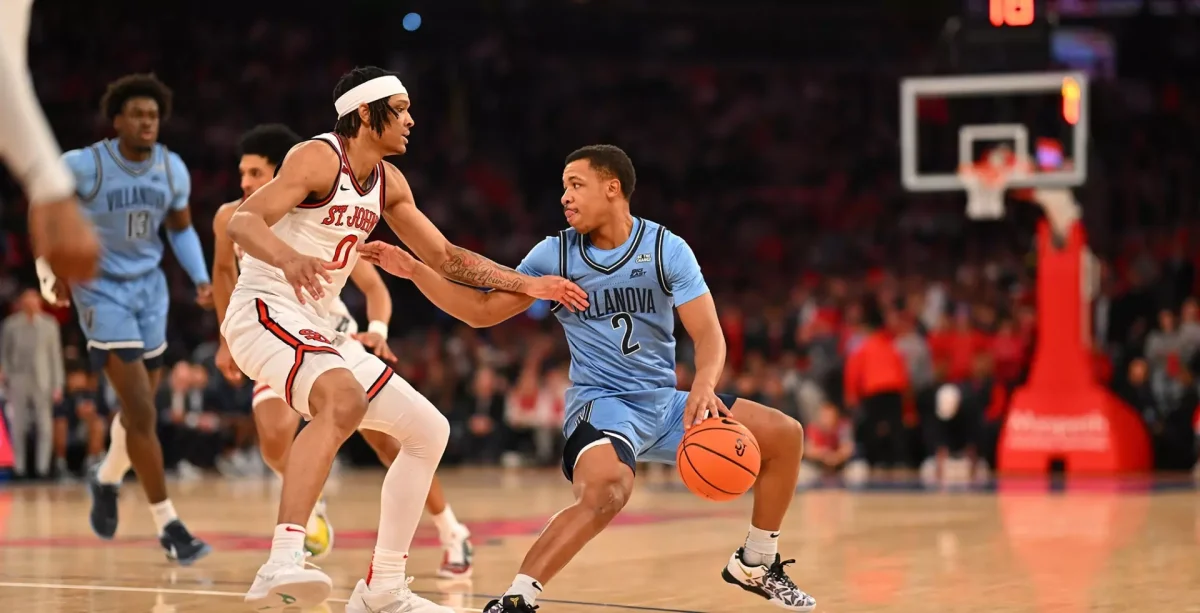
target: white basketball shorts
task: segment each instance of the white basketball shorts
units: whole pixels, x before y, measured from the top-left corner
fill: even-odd
[[[270,296],[259,296],[230,306],[222,331],[234,360],[245,375],[255,382],[254,406],[270,397],[280,397],[303,416],[310,417],[308,399],[311,388],[320,375],[332,369],[345,368],[351,371],[367,392],[368,400],[373,400],[393,377],[393,370],[353,339],[335,344],[338,334],[316,314],[293,302]]]

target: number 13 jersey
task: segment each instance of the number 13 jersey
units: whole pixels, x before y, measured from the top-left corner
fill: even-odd
[[[365,241],[379,221],[386,198],[386,182],[383,162],[378,165],[361,185],[351,171],[345,151],[345,140],[333,133],[324,133],[313,138],[333,148],[339,159],[339,175],[327,194],[312,195],[283,216],[271,229],[282,240],[300,253],[338,264],[338,268],[328,271],[333,280],[332,284],[324,285],[325,297],[319,301],[306,300],[306,305],[322,319],[328,317],[358,259],[357,246]],[[296,301],[294,291],[281,270],[246,253],[241,262],[241,273],[230,304],[266,294]]]

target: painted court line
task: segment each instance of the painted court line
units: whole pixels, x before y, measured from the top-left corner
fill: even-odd
[[[166,594],[200,596],[235,597],[243,598],[245,593],[220,591],[165,588],[115,586],[107,585],[94,585],[14,582],[0,582],[0,588],[46,589],[136,593]],[[348,599],[340,599],[330,598],[326,602],[341,603],[347,603]]]

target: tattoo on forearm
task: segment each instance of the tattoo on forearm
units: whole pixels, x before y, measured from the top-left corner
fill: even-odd
[[[442,264],[441,271],[447,278],[478,287],[486,287],[501,290],[519,292],[523,287],[523,281],[515,270],[498,264],[486,258],[468,250],[455,247],[450,257]]]

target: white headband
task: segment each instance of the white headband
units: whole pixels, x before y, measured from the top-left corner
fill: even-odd
[[[368,104],[375,101],[389,98],[393,95],[409,93],[398,78],[394,76],[382,76],[356,86],[338,98],[334,104],[339,118],[357,110],[361,104]]]

